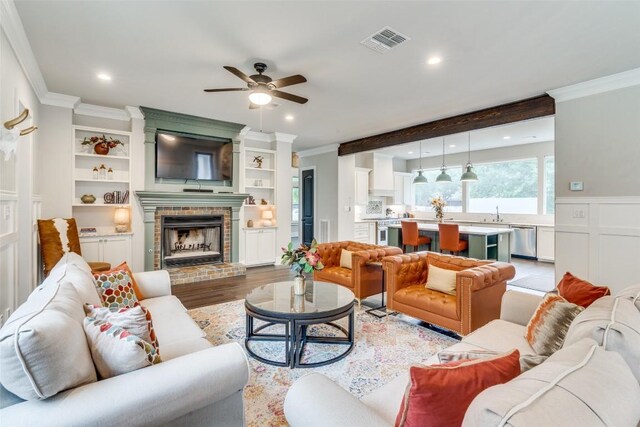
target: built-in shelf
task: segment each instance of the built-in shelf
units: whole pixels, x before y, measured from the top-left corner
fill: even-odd
[[[92,208],[101,207],[130,207],[130,204],[118,204],[112,203],[114,204],[97,203],[89,204],[79,203],[75,203],[71,205],[74,207],[94,207]]]
[[[265,168],[250,167],[246,167],[246,170],[259,171],[271,172],[275,172],[275,169]]]
[[[129,160],[130,158],[129,156],[109,155],[104,155],[88,153],[75,153],[75,156],[80,157],[88,157],[93,158],[110,159]]]
[[[246,185],[245,188],[258,189],[273,190],[276,188],[269,186],[252,186]]]
[[[104,179],[103,179],[76,179],[76,182],[80,182],[101,183],[122,183],[129,184],[129,181],[127,180]]]
[[[242,206],[246,207],[273,207],[276,205],[270,204],[258,204],[260,203],[252,205],[250,204],[246,204]]]

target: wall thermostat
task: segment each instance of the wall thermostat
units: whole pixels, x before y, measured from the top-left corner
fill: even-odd
[[[570,182],[570,191],[583,191],[583,182],[579,181],[574,181],[576,182]]]

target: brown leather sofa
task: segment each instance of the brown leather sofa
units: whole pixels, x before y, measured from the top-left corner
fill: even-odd
[[[516,275],[514,265],[502,262],[485,261],[429,252],[419,252],[410,254],[384,257],[383,264],[387,280],[388,298],[388,310],[396,311],[455,332],[461,335],[466,335],[491,321],[500,317],[501,300],[506,288],[506,283]],[[429,265],[457,271],[456,295],[452,295],[426,288]]]
[[[382,246],[351,241],[341,241],[339,242],[323,243],[318,245],[318,252],[324,265],[322,270],[314,271],[314,280],[335,283],[346,287],[353,291],[359,302],[363,299],[381,292],[383,272],[380,267],[366,264],[372,262],[380,262],[385,256],[401,254],[402,250],[398,247]],[[341,253],[343,249],[352,251],[352,269],[345,268],[340,266]]]

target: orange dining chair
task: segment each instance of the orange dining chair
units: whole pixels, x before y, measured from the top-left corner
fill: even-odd
[[[448,251],[452,254],[456,255],[468,248],[468,241],[464,240],[460,240],[459,228],[458,224],[445,224],[442,223],[438,224],[440,245],[440,254],[444,251]]]
[[[402,231],[402,245],[403,253],[406,253],[406,246],[412,246],[416,251],[420,245],[427,245],[430,251],[430,247],[431,239],[426,236],[420,236],[419,233],[418,223],[413,221],[401,221]]]

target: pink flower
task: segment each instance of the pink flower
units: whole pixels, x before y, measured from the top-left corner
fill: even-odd
[[[313,267],[315,267],[318,261],[318,257],[314,254],[310,252],[306,252],[306,256],[308,264],[309,264]]]

